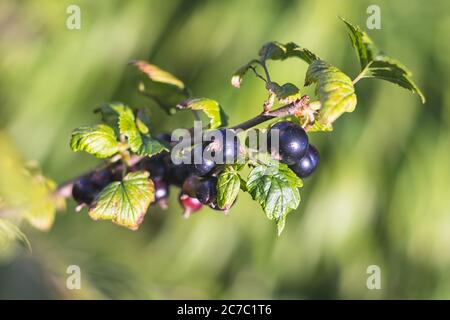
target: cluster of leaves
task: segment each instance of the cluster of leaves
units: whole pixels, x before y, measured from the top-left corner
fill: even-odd
[[[296,121],[308,132],[322,131],[327,132],[332,130],[332,125],[342,114],[354,111],[357,101],[354,84],[362,78],[376,78],[395,83],[418,94],[424,102],[423,95],[411,79],[411,73],[397,61],[381,52],[362,29],[343,20],[348,28],[352,45],[356,50],[361,67],[361,73],[353,80],[338,68],[321,59],[311,51],[294,43],[269,42],[260,49],[258,56],[236,70],[232,77],[231,82],[234,87],[240,88],[245,75],[250,71],[265,82],[268,98],[263,104],[263,113],[270,113],[275,103],[295,106],[302,98],[300,87],[290,82],[280,84],[271,79],[267,63],[271,61],[282,61],[289,58],[298,58],[309,64],[305,77],[304,86],[315,85],[316,99],[296,110],[295,114],[286,114],[289,120]],[[254,162],[248,158],[241,164],[232,164],[224,166],[218,176],[217,189],[217,204],[220,209],[227,210],[234,204],[240,190],[249,193],[254,200],[258,202],[269,219],[275,221],[279,235],[284,228],[287,214],[296,209],[300,203],[299,188],[303,186],[303,181],[288,166],[273,159]],[[102,116],[103,122],[94,126],[77,128],[73,132],[70,144],[73,151],[87,151],[100,159],[110,157],[114,162],[120,159],[127,165],[133,155],[140,157],[151,157],[169,148],[150,135],[150,124],[147,114],[142,110],[134,110],[122,104],[115,103],[101,107],[97,110]],[[143,61],[134,61],[130,63],[143,74],[138,90],[151,99],[169,114],[173,114],[178,110],[190,109],[194,112],[202,111],[209,120],[208,129],[226,127],[227,118],[218,102],[211,99],[194,97],[191,92],[183,82],[168,72],[156,66]],[[99,193],[89,211],[93,219],[109,219],[118,224],[134,229],[138,227],[150,204],[154,199],[154,188],[150,172],[141,171],[126,174],[121,181],[112,182]],[[243,168],[249,168],[249,174],[245,180],[242,176]]]

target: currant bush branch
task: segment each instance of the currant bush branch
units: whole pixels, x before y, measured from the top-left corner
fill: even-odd
[[[233,130],[247,130],[265,122],[277,118],[281,118],[297,114],[303,110],[309,103],[309,96],[306,95],[291,103],[282,106],[272,111],[258,115],[250,119],[229,128]],[[105,169],[113,169],[124,164],[118,161],[122,157],[117,157],[114,162],[105,163],[94,168],[78,176],[60,184],[54,192],[55,195],[65,198],[70,198],[72,195],[72,191],[73,183],[82,177],[87,176],[98,170]],[[135,155],[127,156],[127,166],[133,166],[139,163],[144,157]]]

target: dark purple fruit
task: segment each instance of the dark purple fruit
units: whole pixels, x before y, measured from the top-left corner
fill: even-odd
[[[150,177],[155,178],[161,179],[165,177],[168,173],[167,163],[166,162],[164,158],[165,157],[165,153],[161,153],[148,158],[148,157],[141,160],[136,167],[140,170],[144,170],[149,172],[150,173]]]
[[[103,170],[98,170],[93,172],[90,176],[90,179],[93,185],[99,190],[101,190],[114,180],[114,178],[112,172],[108,169],[101,169]]]
[[[181,164],[176,165],[174,164],[171,165],[169,173],[169,182],[177,186],[182,186],[183,182],[187,179],[186,178],[193,174],[192,173],[191,166],[187,164]]]
[[[319,158],[320,160],[319,154],[317,150],[313,145],[309,145],[309,147],[306,153],[298,162],[291,166],[290,167],[299,177],[304,178],[310,175],[314,172],[317,167],[319,163]]]
[[[200,177],[196,176],[190,176],[186,178],[182,186],[182,191],[183,193],[188,195],[191,197],[196,197],[197,191],[201,181],[203,180]]]
[[[72,195],[75,201],[79,204],[83,203],[89,205],[92,203],[95,197],[99,192],[98,187],[95,186],[91,179],[90,179],[86,177],[83,177],[74,182],[72,190]]]
[[[219,129],[206,133],[206,140],[210,137],[209,141],[213,141],[207,145],[208,150],[211,155],[213,160],[215,160],[216,164],[228,164],[235,163],[240,153],[240,142],[234,130],[228,129]]]
[[[207,157],[203,157],[204,151],[203,146],[200,144],[193,148],[192,157],[191,162],[192,172],[194,175],[203,176],[207,174],[213,170],[216,165],[214,161],[211,159]]]
[[[201,181],[198,185],[196,194],[196,198],[203,204],[207,205],[216,206],[216,198],[217,192],[216,188],[217,182],[217,178],[213,177],[208,177],[206,178],[201,180]]]
[[[308,138],[306,133],[300,125],[287,121],[282,121],[273,125],[268,132],[267,140],[269,149],[273,155],[277,156],[281,162],[290,165],[296,163],[305,155],[308,148]],[[271,134],[273,130],[278,130],[279,135],[278,150],[276,150],[277,145],[275,141],[272,141]]]

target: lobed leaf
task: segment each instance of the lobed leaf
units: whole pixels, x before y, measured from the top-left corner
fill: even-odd
[[[119,145],[114,129],[107,125],[101,124],[91,127],[82,127],[75,129],[72,133],[70,144],[71,149],[76,152],[79,151],[85,151],[99,158],[105,158],[113,155],[119,151]]]
[[[353,84],[351,79],[337,68],[321,60],[315,60],[310,65],[307,71],[305,79],[305,86],[309,85],[312,83],[317,83],[316,89],[316,93],[321,103],[321,107],[318,120],[322,125],[327,126],[332,123],[345,112],[351,112],[356,108],[357,100]]]
[[[303,186],[303,182],[287,165],[273,161],[268,164],[262,164],[255,167],[249,174],[246,187],[253,199],[259,202],[267,216],[271,220],[273,220],[277,223],[278,233],[280,235],[284,227],[287,214],[298,207],[300,203],[300,194],[298,188]]]
[[[189,91],[183,82],[170,73],[156,66],[144,61],[134,61],[129,62],[138,69],[144,76],[139,86],[139,91],[153,100],[170,115],[176,111],[176,105],[187,99],[190,96]]]
[[[148,134],[144,134],[146,135],[142,135],[142,143],[138,150],[135,153],[141,156],[146,156],[150,157],[159,153],[163,151],[168,151],[168,149],[166,146],[156,139],[154,139]]]
[[[194,99],[190,99],[179,104],[177,108],[183,109],[200,110],[204,112],[206,116],[210,119],[210,128],[213,129],[220,127],[222,124],[222,114],[221,108],[218,102],[214,100],[206,98],[196,98]]]
[[[113,182],[104,188],[96,198],[89,210],[90,217],[95,220],[112,220],[112,222],[128,228],[132,230],[137,230],[143,219],[151,202],[154,202],[154,184],[149,178],[149,173],[144,171],[130,172],[120,181]]]
[[[127,139],[128,145],[129,143],[130,148],[133,152],[137,152],[143,143],[140,132],[136,124],[136,120],[132,109],[122,104],[112,104],[111,108],[117,112],[118,116],[118,123],[120,134],[124,135]]]
[[[362,72],[361,78],[371,78],[371,77],[384,80],[398,85],[414,93],[418,94],[421,99],[422,103],[425,103],[425,97],[421,91],[411,78],[412,74],[405,66],[395,59],[385,54],[377,47],[369,36],[358,26],[352,24],[342,18],[340,19],[345,23],[349,30],[349,35],[352,45],[356,51],[360,64]]]
[[[317,55],[305,48],[303,48],[296,44],[292,42],[286,44],[282,44],[278,42],[274,41],[265,44],[260,50],[259,54],[262,60],[284,60],[288,58],[294,57],[299,58],[309,64],[314,61],[319,59]]]

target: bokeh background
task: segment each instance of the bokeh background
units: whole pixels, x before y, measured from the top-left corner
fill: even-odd
[[[260,81],[248,75],[239,91],[229,84],[232,72],[255,55],[262,44],[270,40],[293,41],[308,48],[354,77],[359,68],[344,25],[336,16],[342,16],[366,29],[367,7],[374,3],[381,7],[382,30],[367,30],[379,46],[408,66],[427,97],[427,104],[421,105],[418,97],[389,83],[370,79],[359,81],[357,89],[359,103],[355,112],[341,117],[330,134],[318,133],[310,136],[322,155],[320,170],[306,181],[299,210],[289,215],[284,233],[278,238],[273,224],[247,194],[242,194],[228,217],[206,209],[187,220],[183,219],[176,198],[177,190],[173,189],[169,210],[151,209],[139,231],[133,232],[106,222],[93,222],[84,211],[76,214],[72,200],[64,212],[58,213],[52,229],[47,232],[38,231],[24,222],[19,226],[30,240],[34,252],[19,248],[12,253],[0,247],[0,298],[82,299],[135,298],[139,299],[216,298],[358,299],[401,298],[450,299],[450,131],[449,56],[450,3],[446,1],[288,1],[87,1],[24,1],[2,0],[0,5],[0,129],[2,136],[23,159],[38,161],[46,175],[59,183],[79,174],[99,163],[89,155],[71,152],[69,145],[70,132],[75,127],[96,123],[98,117],[91,111],[101,103],[117,100],[136,107],[150,106],[155,132],[191,125],[186,113],[169,117],[136,91],[136,73],[125,64],[132,59],[148,60],[175,74],[192,88],[195,94],[218,100],[228,113],[231,123],[241,122],[259,111],[266,94]],[[271,62],[269,66],[277,82],[303,83],[306,64],[297,59],[284,62]],[[82,290],[66,290],[66,268],[70,265],[81,266]],[[81,7],[81,30],[68,30],[66,9],[71,3]],[[368,265],[381,266],[382,290],[367,290]],[[0,172],[0,179],[4,185],[6,172]]]

